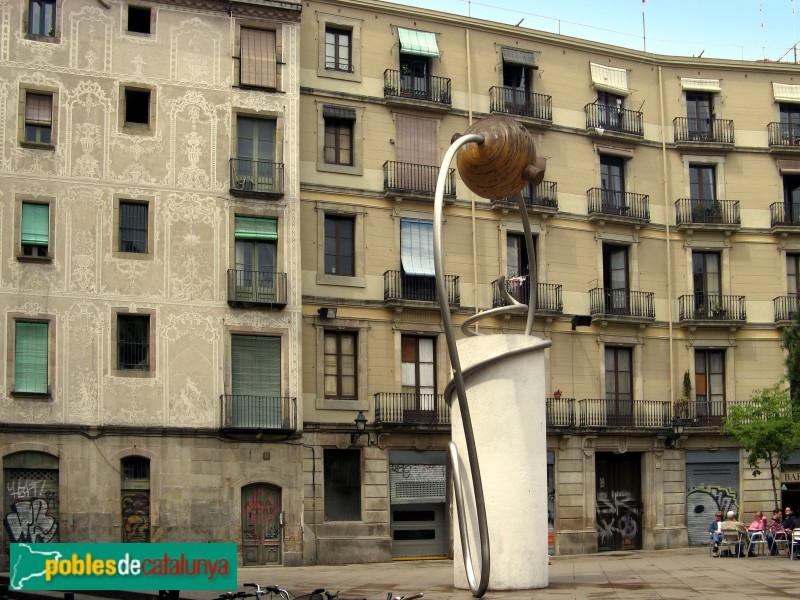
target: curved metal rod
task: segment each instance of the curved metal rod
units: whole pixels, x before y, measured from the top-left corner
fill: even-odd
[[[530,223],[527,211],[521,191],[516,194],[516,198],[522,222],[526,245],[530,280],[528,299],[528,312],[525,333],[527,335],[532,335],[538,292],[538,275],[536,262],[535,250],[533,246]]]
[[[443,260],[442,223],[443,196],[449,166],[457,150],[468,142],[484,143],[484,136],[469,133],[453,142],[444,157],[437,181],[434,208],[434,262],[436,287],[453,374],[453,380],[457,393],[467,449],[476,507],[480,548],[480,580],[476,579],[469,543],[459,468],[456,449],[451,441],[450,453],[461,539],[467,580],[474,597],[479,598],[483,596],[488,588],[490,569],[490,551],[487,520],[483,489],[471,419],[468,406],[463,375],[454,335],[444,275]]]

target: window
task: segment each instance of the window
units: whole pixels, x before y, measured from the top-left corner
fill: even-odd
[[[270,303],[277,300],[277,275],[276,271],[277,255],[278,221],[274,219],[236,215],[235,220],[235,268],[235,299],[241,301],[264,302]]]
[[[130,5],[128,7],[127,31],[131,33],[151,34],[151,7],[136,6]]]
[[[281,407],[281,338],[276,336],[241,335],[236,334],[231,336],[231,362],[232,426],[237,427],[272,429],[281,428],[283,422]]]
[[[355,399],[357,392],[357,367],[356,362],[357,334],[353,332],[325,332],[324,341],[324,358],[325,398]]]
[[[714,120],[713,103],[713,95],[709,93],[686,91],[687,118],[687,128],[689,139],[702,141],[707,140],[709,141],[713,139],[713,132],[712,121]]]
[[[150,541],[150,460],[140,456],[132,456],[121,459],[121,491],[122,543],[146,543]]]
[[[627,210],[625,199],[625,176],[624,178],[625,164],[624,159],[620,157],[601,154],[600,159],[601,185],[601,210],[603,213],[620,214],[625,214]]]
[[[614,130],[618,130],[623,128],[623,107],[624,97],[607,91],[598,91],[598,96],[596,102],[597,114],[599,125],[607,129]]]
[[[703,165],[689,164],[690,186],[690,196],[694,204],[695,200],[701,203],[711,202],[716,199],[716,174],[714,165]]]
[[[402,391],[405,397],[403,405],[411,407],[417,411],[435,411],[437,402],[435,347],[435,338],[411,336],[403,335],[401,339],[401,379]]]
[[[528,257],[524,234],[514,233],[508,233],[506,237],[507,243],[507,288],[511,296],[522,303],[527,303],[529,300],[530,284],[530,273]],[[534,255],[536,251],[536,237],[532,236],[534,244]]]
[[[119,201],[119,252],[130,253],[148,253],[148,204],[139,202]]]
[[[33,144],[52,145],[53,105],[53,98],[52,94],[48,94],[25,92],[25,99],[24,128],[24,141]]]
[[[440,56],[435,33],[398,28],[400,51],[399,71],[400,77],[400,96],[422,100],[432,100],[439,101],[439,98],[433,98],[429,90],[431,86],[430,77],[430,60],[433,56],[437,58]]]
[[[150,371],[150,315],[142,315],[118,314],[117,319],[117,369],[123,371]]]
[[[349,276],[355,275],[354,263],[355,253],[354,238],[355,218],[351,216],[331,216],[325,215],[325,273],[330,275]]]
[[[401,219],[401,238],[402,296],[405,300],[436,301],[435,274],[433,259],[433,225],[432,221],[414,219]]]
[[[49,323],[17,320],[14,324],[15,329],[14,370],[14,394],[49,394],[49,354],[48,349]]]
[[[240,85],[273,89],[277,89],[277,64],[276,31],[254,29],[241,27],[240,32]]]
[[[144,126],[149,127],[150,123],[150,114],[151,92],[150,90],[141,89],[125,88],[124,93],[125,104],[124,123],[125,127],[139,127]]]
[[[325,449],[323,453],[324,471],[324,512],[326,521],[361,521],[361,478],[360,451],[356,449]]]
[[[276,143],[276,121],[272,119],[263,119],[241,116],[237,116],[237,154],[235,176],[242,188],[262,192],[275,191],[278,184],[275,159]]]
[[[786,257],[787,283],[787,289],[788,295],[796,298],[800,298],[800,254],[787,254]]]
[[[721,285],[720,253],[714,252],[694,251],[692,255],[694,299],[696,312],[701,319],[704,315],[713,316],[711,312],[720,305]]]
[[[355,111],[346,109],[337,109],[327,106],[323,112],[325,121],[324,158],[324,162],[330,164],[353,166],[353,133],[355,121]]]
[[[439,163],[438,120],[430,118],[413,116],[397,113],[395,117],[396,125],[396,158],[398,162],[395,173],[396,180],[393,184],[398,188],[433,194],[435,192]]]
[[[48,258],[50,222],[49,215],[49,204],[44,204],[23,202],[21,208],[21,254],[26,257],[41,258]]]
[[[633,385],[632,368],[632,349],[625,347],[607,347],[605,349],[605,388],[607,408],[607,415],[610,425],[632,425],[633,409],[632,389]]]
[[[725,413],[726,390],[725,385],[725,350],[695,350],[695,401],[696,413],[698,417],[712,417],[718,421]]]
[[[787,175],[782,176],[783,182],[784,220],[784,222],[792,224],[800,224],[800,175]]]
[[[628,246],[609,244],[603,244],[603,281],[605,310],[610,314],[628,314],[629,308],[629,273]]]
[[[531,108],[532,77],[532,70],[529,66],[515,62],[510,62],[504,55],[503,66],[503,77],[504,107],[506,111],[514,112]]]
[[[56,33],[56,0],[30,0],[29,11],[29,34],[50,37],[55,37]]]
[[[351,49],[351,31],[332,27],[328,27],[325,31],[325,69],[330,70],[352,72]]]

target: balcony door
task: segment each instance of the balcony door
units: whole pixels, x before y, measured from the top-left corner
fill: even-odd
[[[607,314],[618,314],[625,315],[629,314],[629,282],[628,247],[619,245],[603,244],[603,271],[604,309]]]
[[[439,160],[438,131],[438,120],[430,118],[413,116],[399,113],[395,115],[396,137],[396,183],[395,187],[433,195],[435,191]]]
[[[695,416],[698,420],[698,425],[709,426],[719,426],[726,413],[725,366],[725,350],[695,350]]]
[[[277,429],[282,428],[281,400],[281,338],[276,336],[240,335],[231,335],[231,425],[236,428]]]
[[[687,128],[690,140],[703,141],[712,139],[713,102],[713,98],[712,94],[699,92],[686,92],[687,118]]]
[[[721,279],[720,254],[716,252],[693,252],[692,257],[693,269],[694,307],[697,318],[707,318],[716,316],[716,312],[721,309]]]
[[[788,296],[786,308],[784,315],[785,318],[796,319],[798,304],[798,298],[800,298],[800,254],[786,254],[786,260],[787,282],[787,292]]]
[[[532,70],[529,66],[503,61],[503,70],[504,107],[507,112],[517,113],[530,109],[531,105],[532,79]]]
[[[253,217],[235,216],[235,296],[237,300],[270,303],[276,301],[277,221],[273,219],[268,219]]]
[[[400,71],[401,87],[400,92],[401,96],[422,100],[429,100],[428,91],[430,86],[429,77],[429,57],[406,54],[400,54]]]
[[[780,103],[780,110],[781,143],[788,145],[800,145],[800,104],[792,103]]]
[[[624,198],[625,188],[625,181],[624,174],[625,164],[624,159],[615,156],[601,155],[600,160],[601,186],[601,210],[603,213],[618,214],[627,214],[627,209]]]
[[[403,335],[401,339],[401,382],[404,399],[404,422],[421,422],[436,423],[436,387],[435,338]]]
[[[607,417],[607,424],[611,426],[633,426],[633,411],[632,390],[633,384],[632,361],[632,349],[625,347],[605,347],[605,390]]]
[[[514,233],[507,233],[507,288],[511,296],[518,301],[522,303],[527,303],[529,298],[530,286],[530,271],[526,244],[524,234]],[[535,254],[536,242],[536,237],[532,236]]]
[[[612,130],[621,130],[623,127],[623,97],[606,91],[598,91],[598,96],[596,102],[598,122],[598,126]]]
[[[783,175],[783,181],[784,203],[784,222],[787,224],[800,224],[800,175]]]
[[[251,190],[262,192],[268,192],[275,189],[275,180],[276,120],[262,119],[239,116],[237,120],[237,158],[236,179],[237,189]]]

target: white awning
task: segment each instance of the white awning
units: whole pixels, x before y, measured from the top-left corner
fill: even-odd
[[[431,276],[435,275],[433,255],[433,222],[429,221],[413,219],[401,219],[401,260],[403,271],[408,275]]]
[[[720,80],[716,79],[683,78],[681,79],[681,87],[683,90],[694,91],[704,91],[717,93],[721,91]]]
[[[629,95],[630,91],[628,86],[627,73],[626,69],[615,68],[594,63],[590,63],[592,82],[593,86],[598,90],[607,91],[616,94],[625,96]]]
[[[506,63],[520,65],[532,68],[537,68],[536,57],[535,53],[531,51],[515,48],[509,48],[503,47],[501,50],[503,62]]]
[[[440,53],[436,40],[436,36],[434,33],[398,28],[401,53],[430,57],[439,57]]]
[[[781,102],[800,103],[800,85],[773,83],[774,98],[776,102]]]

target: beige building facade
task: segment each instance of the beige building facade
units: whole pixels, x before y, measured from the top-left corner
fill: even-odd
[[[796,314],[800,239],[800,145],[800,79],[795,65],[660,56],[552,34],[375,1],[330,0],[303,5],[300,68],[300,174],[302,235],[305,554],[308,562],[347,562],[449,554],[453,529],[444,455],[449,436],[449,407],[442,394],[449,379],[449,365],[432,278],[433,195],[438,167],[452,138],[489,114],[511,115],[527,127],[548,164],[544,182],[523,192],[535,240],[538,311],[534,334],[553,341],[547,353],[549,526],[552,552],[570,554],[607,550],[672,548],[707,542],[707,527],[717,509],[750,511],[772,509],[771,482],[751,474],[739,445],[719,433],[728,407],[748,400],[752,390],[778,382],[783,372],[782,330]],[[510,296],[527,301],[532,287],[517,204],[475,197],[452,172],[445,188],[444,237],[448,298],[456,325],[472,314],[507,302],[498,288],[500,275]],[[482,334],[521,331],[525,322],[509,317],[480,321]],[[361,414],[367,421],[367,435],[352,436]],[[797,501],[798,490],[788,485],[782,501]],[[679,436],[673,430],[675,416],[686,426]]]
[[[3,133],[0,143],[0,301],[4,332],[0,353],[0,459],[3,471],[2,569],[7,569],[9,542],[236,541],[243,564],[299,564],[302,560],[302,446],[298,436],[302,421],[298,157],[300,4],[286,2],[27,0],[0,3],[0,119]]]

